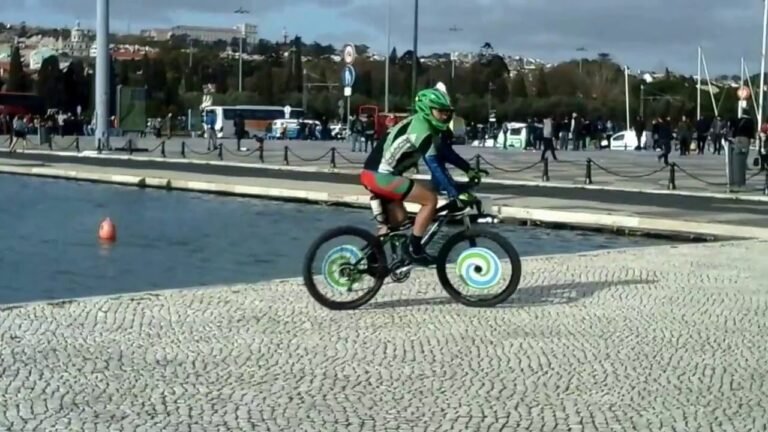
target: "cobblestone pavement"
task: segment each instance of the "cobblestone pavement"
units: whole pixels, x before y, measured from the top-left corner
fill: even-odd
[[[283,430],[292,431],[415,431],[420,430],[509,431],[765,431],[768,417],[768,366],[764,360],[768,337],[768,272],[764,264],[768,242],[744,242],[700,245],[670,246],[524,260],[524,282],[512,302],[496,309],[473,309],[455,305],[440,291],[432,274],[418,274],[406,286],[386,286],[367,310],[336,313],[318,307],[296,281],[83,301],[0,309],[0,430],[155,431]]]
[[[592,167],[592,178],[594,185],[625,188],[667,190],[670,172],[657,161],[655,152],[614,151],[600,150],[559,152],[559,162],[549,161],[549,175],[552,183],[579,185],[584,185],[586,172],[586,159],[591,158],[595,163]],[[283,165],[285,146],[289,147],[288,161],[291,166],[311,166],[323,168],[331,168],[330,148],[336,147],[338,151],[335,160],[337,169],[360,169],[365,158],[365,153],[352,153],[349,143],[337,141],[267,141],[263,155],[264,164]],[[539,160],[540,152],[456,146],[459,153],[467,159],[482,154],[481,165],[491,171],[491,178],[535,182],[542,182],[543,164],[533,165]],[[679,164],[675,178],[678,191],[726,193],[725,157],[708,154],[683,157],[673,153],[669,159]],[[185,142],[185,154],[187,159],[219,161],[218,151],[208,152],[206,140],[199,138],[175,138],[168,141],[165,146],[167,158],[181,158],[181,141]],[[242,145],[249,151],[237,152],[235,140],[220,140],[224,145],[222,160],[230,162],[261,164],[254,140],[244,141]],[[748,189],[745,193],[760,194],[765,184],[766,176],[750,165],[756,150],[750,152]],[[137,157],[147,156],[162,157],[159,146],[160,141],[153,138],[146,138],[138,141],[138,146],[154,152],[133,154]],[[54,150],[74,151],[74,137],[57,137],[53,146]],[[81,150],[93,150],[95,146],[91,137],[81,137]],[[116,138],[112,145],[117,148],[125,143],[125,138]],[[5,140],[0,136],[0,144]]]

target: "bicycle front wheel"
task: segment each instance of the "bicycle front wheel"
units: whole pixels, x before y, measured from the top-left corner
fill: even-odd
[[[303,279],[309,294],[324,307],[334,310],[345,310],[358,308],[369,302],[381,288],[386,278],[387,259],[382,245],[378,238],[369,231],[353,226],[342,226],[325,232],[311,244],[305,256],[303,267]]]
[[[514,246],[503,236],[493,231],[473,228],[472,229],[459,231],[448,238],[438,252],[436,267],[438,279],[444,290],[456,301],[464,305],[474,307],[492,307],[504,302],[515,293],[520,283],[522,268],[520,257]]]

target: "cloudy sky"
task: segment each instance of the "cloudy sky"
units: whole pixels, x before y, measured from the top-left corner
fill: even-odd
[[[662,70],[665,66],[684,73],[696,73],[698,44],[703,46],[711,74],[739,74],[740,57],[745,56],[751,73],[758,73],[763,2],[757,0],[420,0],[420,52],[474,51],[487,40],[501,52],[536,57],[553,62],[577,57],[576,48],[585,47],[589,57],[604,51],[634,69],[640,68]],[[401,53],[412,45],[414,0],[112,0],[111,25],[114,32],[136,31],[148,27],[166,27],[177,24],[232,26],[244,18],[231,12],[241,6],[251,11],[246,20],[259,26],[262,38],[279,39],[284,26],[291,35],[299,34],[307,41],[364,43],[380,51],[386,50],[387,1],[391,3],[392,43]],[[78,18],[87,28],[94,25],[96,0],[0,0],[3,21],[69,26]],[[456,32],[448,31],[453,25],[461,30]]]

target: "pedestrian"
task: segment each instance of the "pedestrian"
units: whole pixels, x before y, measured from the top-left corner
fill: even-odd
[[[741,117],[735,122],[733,132],[734,142],[732,146],[729,146],[730,163],[729,176],[729,184],[734,191],[740,190],[746,186],[746,177],[747,163],[752,137],[754,137],[756,128],[754,119],[749,114],[748,109],[744,108]]]
[[[709,133],[710,125],[703,116],[698,119],[696,126],[697,150],[697,155],[703,155],[706,145],[707,140]]]
[[[669,161],[668,157],[672,149],[672,129],[669,116],[665,119],[659,118],[657,122],[658,128],[658,132],[659,146],[662,150],[662,154],[658,155],[657,158],[659,161],[663,161],[666,166],[669,166]]]
[[[722,118],[719,114],[713,121],[710,130],[710,137],[712,141],[712,154],[721,155],[722,150],[723,132],[725,130],[724,123]]]
[[[25,122],[19,114],[13,121],[13,138],[9,146],[9,153],[16,152],[16,147],[19,141],[22,141],[23,150],[26,151],[27,145],[27,126]]]
[[[680,148],[680,155],[685,156],[689,155],[692,138],[692,128],[687,118],[684,114],[678,124],[677,130],[677,134]]]
[[[543,149],[541,155],[541,160],[544,160],[548,151],[551,153],[553,159],[556,161],[558,160],[555,152],[554,139],[554,121],[551,116],[547,116],[543,121],[542,132],[542,139]]]
[[[645,121],[642,116],[637,115],[633,128],[637,139],[637,143],[634,149],[636,151],[640,151],[642,148],[642,138],[645,131]]]

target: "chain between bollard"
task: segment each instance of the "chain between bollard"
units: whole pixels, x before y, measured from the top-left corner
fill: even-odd
[[[549,168],[549,161],[547,157],[546,156],[543,160],[542,181],[544,182],[548,182],[550,181]]]
[[[222,143],[218,143],[218,157],[220,161],[223,160],[223,145]]]
[[[331,168],[335,168],[334,169],[337,167],[336,162],[336,149],[337,148],[333,147],[331,149],[331,158],[330,162]]]
[[[586,162],[585,183],[585,184],[589,185],[593,184],[592,175],[592,162],[591,158],[587,158]]]
[[[181,144],[181,154],[182,158],[186,158],[186,145],[185,141],[182,141]]]
[[[289,160],[288,153],[289,151],[288,146],[284,146],[284,163],[286,166],[289,165]]]
[[[675,190],[677,189],[676,184],[676,163],[672,162],[669,167],[669,173],[667,189],[670,190]]]

